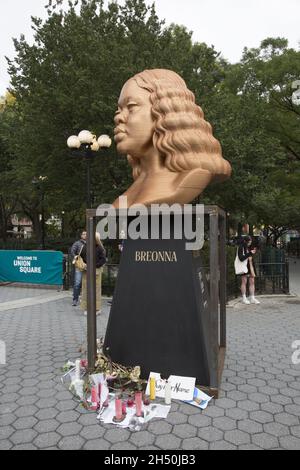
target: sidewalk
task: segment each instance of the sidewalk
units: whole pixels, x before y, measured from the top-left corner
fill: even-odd
[[[113,450],[154,449],[300,449],[300,365],[292,365],[292,342],[300,339],[300,298],[264,298],[259,306],[244,306],[238,303],[228,309],[228,349],[223,377],[221,399],[211,402],[203,413],[189,405],[174,402],[167,420],[151,421],[142,432],[134,433],[108,425],[98,425],[95,412],[86,412],[73,400],[71,394],[62,386],[60,369],[66,360],[79,358],[86,341],[86,320],[77,308],[71,307],[71,298],[55,292],[60,298],[42,303],[36,303],[36,297],[49,295],[49,291],[45,292],[8,287],[0,287],[0,302],[14,302],[22,298],[33,299],[30,305],[0,312],[0,340],[5,341],[7,346],[7,366],[0,366],[0,449],[109,449]],[[109,312],[109,306],[104,302],[103,315],[97,319],[99,337],[104,335]]]

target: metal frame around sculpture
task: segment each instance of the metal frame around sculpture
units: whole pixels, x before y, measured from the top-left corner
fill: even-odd
[[[210,250],[209,254],[210,272],[209,281],[210,303],[210,323],[209,328],[210,342],[212,350],[212,363],[210,373],[210,383],[209,387],[200,387],[205,391],[218,398],[225,358],[226,346],[226,274],[226,236],[227,212],[218,206],[213,205],[211,206],[204,206],[204,213],[209,223],[209,230]],[[86,210],[87,226],[87,317],[87,346],[89,370],[93,372],[97,351],[97,333],[96,310],[96,275],[95,252],[96,212],[95,208]]]

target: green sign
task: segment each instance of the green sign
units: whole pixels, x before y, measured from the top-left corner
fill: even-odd
[[[0,282],[15,282],[33,284],[56,285],[63,285],[63,253],[51,251],[20,251],[0,250]]]

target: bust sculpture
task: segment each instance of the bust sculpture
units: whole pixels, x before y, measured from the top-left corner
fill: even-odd
[[[145,205],[166,203],[170,204],[177,203],[182,204],[189,203],[202,193],[209,183],[213,181],[223,181],[231,176],[231,166],[222,156],[221,144],[213,137],[211,125],[205,121],[202,109],[196,105],[194,95],[187,87],[183,79],[173,71],[162,69],[154,69],[144,71],[129,79],[122,88],[115,117],[115,126],[114,137],[118,152],[127,156],[129,163],[132,167],[134,182],[122,196],[127,196],[128,206],[143,204]],[[114,203],[114,207],[119,207],[119,197]]]

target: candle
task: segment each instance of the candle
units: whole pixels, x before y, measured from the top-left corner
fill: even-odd
[[[132,408],[134,404],[134,401],[132,397],[129,397],[127,401],[127,406],[128,408]]]
[[[115,401],[115,420],[117,421],[121,421],[123,417],[122,404],[122,400],[120,396],[116,396]]]
[[[79,359],[75,361],[75,380],[80,380],[81,378],[81,360]]]
[[[155,400],[156,396],[156,382],[155,378],[150,378],[150,400]]]
[[[96,411],[98,409],[99,403],[99,390],[97,386],[93,386],[91,392],[91,400],[92,404],[91,409],[92,410]]]
[[[165,389],[165,403],[166,405],[170,405],[171,403],[171,382],[167,381],[166,380]]]
[[[137,417],[141,417],[142,415],[142,391],[137,391],[135,394],[135,399],[136,411],[136,415]]]

